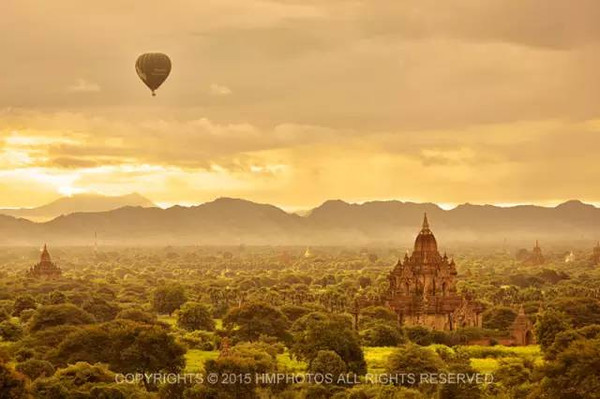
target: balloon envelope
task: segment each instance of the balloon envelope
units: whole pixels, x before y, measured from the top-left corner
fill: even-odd
[[[169,75],[171,70],[171,61],[167,55],[160,53],[146,53],[139,56],[136,62],[136,72],[140,78],[152,92],[155,96],[155,90],[159,88]]]

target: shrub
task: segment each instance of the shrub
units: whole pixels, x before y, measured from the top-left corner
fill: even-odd
[[[215,328],[215,323],[211,316],[208,308],[202,304],[194,302],[186,302],[177,312],[177,326],[188,331],[200,330],[213,331]]]
[[[493,329],[501,331],[508,331],[512,324],[516,318],[517,314],[513,309],[508,307],[499,306],[490,309],[484,312],[482,316],[483,318],[483,328]]]
[[[5,346],[0,346],[0,364],[9,362],[11,360],[11,356],[9,352],[8,348],[4,347]]]
[[[6,320],[11,317],[13,310],[13,302],[9,300],[0,300],[0,321],[2,321]]]
[[[42,377],[49,377],[53,375],[55,370],[53,366],[50,362],[42,360],[34,359],[30,359],[17,364],[15,370],[27,376],[32,380]]]
[[[436,373],[445,368],[445,364],[435,352],[427,348],[423,348],[414,344],[408,344],[400,347],[391,354],[388,360],[386,371],[391,374],[402,374],[411,373],[417,375],[424,373]]]
[[[9,320],[7,320],[0,323],[0,339],[7,341],[18,341],[23,335],[23,329],[20,325],[13,322]]]
[[[371,306],[365,308],[361,310],[361,318],[367,321],[386,321],[391,323],[396,324],[398,318],[397,314],[392,311],[388,308],[383,306]]]
[[[185,346],[189,349],[195,349],[199,350],[208,351],[214,350],[218,348],[219,338],[214,334],[209,332],[197,330],[186,334],[180,337],[179,341]]]
[[[82,303],[82,309],[94,316],[95,319],[99,322],[104,322],[112,320],[116,317],[120,310],[119,306],[109,302],[104,299],[100,297],[94,297]]]
[[[0,397],[5,398],[25,398],[29,397],[27,390],[27,382],[24,376],[11,369],[8,365],[0,364]]]
[[[27,323],[33,316],[35,314],[35,310],[33,309],[27,309],[22,311],[19,318],[22,324],[23,323]]]
[[[337,380],[339,375],[346,373],[347,369],[347,365],[343,360],[336,352],[329,350],[323,350],[318,352],[316,357],[309,363],[308,371],[315,374],[330,374],[334,376],[334,380]]]
[[[119,384],[115,383],[115,375],[103,365],[97,364],[94,365],[83,362],[79,362],[62,369],[57,370],[53,376],[48,378],[39,378],[32,385],[34,397],[39,398],[108,398],[112,399],[133,398],[137,399],[154,397],[138,386],[131,384]]]
[[[140,309],[132,308],[123,310],[117,314],[116,319],[126,320],[130,320],[141,323],[148,324],[154,324],[157,320],[155,315],[144,311]]]
[[[34,332],[51,327],[63,325],[79,325],[90,324],[95,321],[94,317],[77,306],[70,304],[62,304],[58,305],[49,305],[40,307],[35,313],[31,319],[29,325],[29,331]]]
[[[361,339],[364,346],[396,346],[405,341],[405,339],[401,332],[394,326],[380,321],[375,323],[370,324],[368,328],[361,333]]]
[[[288,331],[289,325],[289,321],[284,314],[274,307],[264,303],[257,302],[255,303],[247,303],[230,311],[223,320],[224,327],[232,332],[233,337],[238,340],[245,341],[257,341],[261,335],[266,335],[275,337],[285,342],[289,341],[290,335]]]
[[[15,354],[15,359],[20,362],[23,362],[32,358],[35,357],[36,354],[34,350],[27,348],[23,348],[18,350]]]
[[[0,322],[2,322],[10,319],[10,315],[6,309],[2,308],[0,308]]]
[[[13,316],[19,317],[21,314],[21,312],[27,309],[36,309],[37,304],[34,298],[30,295],[23,295],[17,297],[14,304],[13,309]]]
[[[291,351],[301,358],[310,362],[316,357],[319,351],[324,350],[331,350],[337,353],[344,361],[348,366],[349,370],[357,374],[364,374],[366,371],[366,364],[358,335],[353,331],[351,320],[345,316],[315,312],[303,317],[295,322],[292,327],[292,331],[294,335],[294,343]]]
[[[177,284],[173,284],[158,288],[154,291],[152,301],[153,308],[159,313],[164,314],[171,314],[186,302],[186,295],[182,286]]]
[[[311,309],[303,306],[291,305],[285,305],[280,308],[282,312],[292,323],[307,314],[312,312]]]
[[[415,344],[423,346],[427,346],[433,343],[433,340],[430,333],[431,330],[425,327],[421,326],[410,326],[404,328],[405,333],[409,340]]]

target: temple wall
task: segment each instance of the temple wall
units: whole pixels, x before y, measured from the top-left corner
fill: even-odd
[[[409,326],[415,326],[419,325],[436,330],[450,331],[448,315],[444,314],[427,314],[425,315],[417,316],[409,315],[404,317],[403,324]],[[465,327],[482,327],[482,317],[479,315],[468,319]],[[461,327],[455,319],[453,329],[455,330]]]
[[[404,325],[413,326],[419,325],[433,329],[438,330],[449,330],[448,319],[446,315],[438,315],[423,315],[419,317],[413,316],[409,316],[404,319]]]

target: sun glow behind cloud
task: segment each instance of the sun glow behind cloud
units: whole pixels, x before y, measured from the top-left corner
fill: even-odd
[[[253,125],[219,125],[207,120],[195,121],[150,121],[130,122],[82,115],[77,120],[89,120],[69,135],[52,127],[44,129],[44,124],[21,131],[10,129],[3,139],[0,176],[4,180],[0,190],[15,192],[4,197],[4,206],[32,206],[57,196],[88,192],[119,195],[137,191],[162,204],[195,204],[223,196],[241,197],[262,202],[272,202],[295,210],[315,206],[327,199],[338,198],[356,202],[386,198],[419,202],[438,202],[445,209],[465,202],[509,205],[533,202],[547,204],[571,198],[570,192],[580,185],[563,166],[567,164],[581,169],[578,179],[594,174],[593,156],[584,151],[595,144],[598,124],[593,121],[579,123],[555,121],[480,126],[461,131],[455,130],[411,131],[399,133],[338,130],[314,126],[283,126],[265,130]],[[587,191],[578,191],[590,199],[599,194],[593,186],[587,186]],[[547,176],[562,178],[563,185],[548,185]],[[558,149],[564,145],[579,153],[577,157]],[[98,135],[95,131],[110,132],[116,130],[120,135]],[[523,129],[531,133],[525,141],[522,136]]]

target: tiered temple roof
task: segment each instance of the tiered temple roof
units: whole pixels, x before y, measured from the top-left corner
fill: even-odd
[[[52,262],[50,255],[47,248],[47,245],[45,244],[42,251],[40,258],[40,262],[30,268],[27,274],[29,277],[40,278],[46,278],[51,279],[60,277],[62,273],[61,269],[56,264]]]
[[[446,254],[442,255],[438,252],[437,242],[430,228],[427,216],[425,214],[422,227],[415,241],[412,255],[406,254],[403,260],[399,260],[397,264],[389,276],[390,287],[388,295],[388,306],[398,314],[399,322],[404,324],[423,325],[438,329],[451,330],[457,327],[468,326],[476,326],[482,324],[479,315],[482,309],[476,307],[464,298],[457,294],[456,285],[456,277],[457,273],[454,261],[448,258]]]

